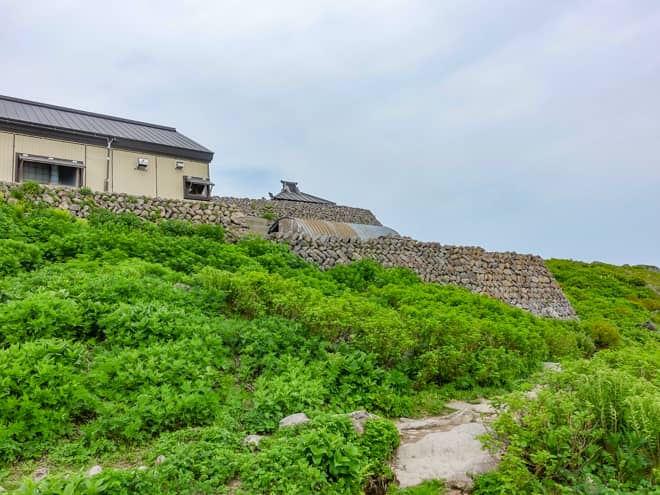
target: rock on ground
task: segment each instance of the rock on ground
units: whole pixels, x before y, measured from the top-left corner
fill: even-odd
[[[365,410],[360,410],[347,413],[352,422],[355,430],[358,434],[362,435],[364,432],[364,427],[366,422],[370,419],[376,419],[380,417],[376,415],[371,413],[370,413]]]
[[[245,437],[242,443],[243,443],[244,446],[251,446],[258,447],[260,442],[264,437],[261,435],[257,435],[253,434]]]
[[[308,423],[310,420],[305,413],[298,413],[291,415],[284,418],[279,422],[279,428],[283,428],[297,425],[301,424]]]
[[[484,473],[497,467],[497,460],[487,451],[483,449],[477,437],[488,432],[483,423],[493,416],[495,412],[489,402],[483,401],[478,404],[469,404],[458,400],[448,404],[455,412],[447,415],[417,420],[401,419],[397,425],[402,438],[394,461],[393,470],[401,487],[415,486],[427,480],[444,479],[449,487],[455,487],[461,490],[468,489],[472,481],[467,473]]]

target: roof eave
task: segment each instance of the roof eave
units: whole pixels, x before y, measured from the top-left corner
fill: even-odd
[[[22,133],[57,139],[70,140],[87,144],[106,146],[108,138],[114,138],[113,147],[133,151],[146,152],[175,157],[207,162],[211,162],[214,154],[211,150],[205,151],[181,148],[154,143],[132,140],[104,134],[87,132],[22,122],[4,118],[0,118],[0,130]]]

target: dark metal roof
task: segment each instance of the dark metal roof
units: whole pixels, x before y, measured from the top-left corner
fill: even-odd
[[[40,135],[64,138],[81,137],[86,142],[105,144],[107,138],[116,138],[112,146],[136,150],[167,154],[172,156],[211,161],[213,156],[212,151],[180,133],[175,128],[73,109],[0,95],[0,128],[36,133]]]
[[[300,191],[297,185],[297,182],[286,181],[282,180],[282,191],[276,195],[270,194],[271,199],[276,200],[282,200],[303,202],[334,205],[334,202]]]

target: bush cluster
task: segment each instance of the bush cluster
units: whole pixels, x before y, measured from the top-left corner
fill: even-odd
[[[368,260],[323,272],[291,254],[286,247],[253,238],[228,245],[221,228],[174,221],[147,223],[132,215],[96,211],[85,221],[29,202],[29,190],[17,204],[0,203],[0,228],[7,234],[0,242],[0,483],[26,493],[245,493],[358,493],[393,482],[387,462],[399,440],[389,419],[368,422],[363,435],[357,435],[344,413],[362,408],[386,418],[415,414],[445,394],[514,389],[546,360],[577,360],[593,356],[592,365],[632,374],[657,386],[659,355],[637,325],[655,302],[651,294],[631,275],[611,281],[616,287],[597,287],[597,294],[612,292],[608,301],[580,305],[594,292],[572,264],[551,263],[581,313],[584,322],[563,322],[538,318],[500,302],[457,288],[422,283],[410,270],[386,269]],[[603,441],[614,442],[612,435],[643,431],[644,453],[621,484],[649,480],[649,463],[656,462],[650,446],[656,396],[625,397],[615,407],[623,422],[605,425],[600,406],[594,405],[571,426],[599,423]],[[558,406],[562,412],[596,400],[575,382],[552,385],[564,402]],[[23,482],[14,474],[46,459],[54,473],[41,483]],[[313,420],[305,427],[278,430],[282,416],[303,411]],[[247,434],[269,434],[255,452],[241,443]],[[547,440],[539,427],[527,444],[569,441],[568,435]],[[85,468],[100,462],[110,467],[92,479],[84,475]],[[408,493],[438,493],[442,483],[430,483]],[[502,439],[516,432],[514,423],[497,431]],[[557,478],[556,471],[546,470],[533,479]],[[640,348],[634,360],[624,352],[633,344]],[[621,438],[619,448],[629,449],[633,438]],[[154,459],[162,453],[167,461],[154,466]],[[143,462],[150,467],[145,472],[135,468]],[[625,286],[622,304],[617,286]],[[553,408],[545,399],[537,404]]]

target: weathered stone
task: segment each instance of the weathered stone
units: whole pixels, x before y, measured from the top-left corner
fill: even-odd
[[[544,362],[543,364],[543,368],[550,371],[559,372],[563,371],[563,369],[560,363],[554,362]]]
[[[658,329],[656,325],[650,320],[647,320],[647,321],[641,324],[641,326],[649,330],[653,331],[657,331]]]
[[[252,434],[254,435],[249,435],[245,437],[242,443],[246,446],[251,446],[258,447],[260,441],[265,437],[261,435],[256,435]]]
[[[154,463],[158,465],[163,463],[164,461],[165,463],[166,458],[164,455],[161,455],[157,456],[154,462]]]
[[[409,268],[419,275],[423,281],[462,286],[476,293],[499,299],[511,305],[528,311],[538,316],[562,319],[575,319],[577,315],[540,257],[510,253],[491,253],[478,248],[451,246],[443,246],[437,243],[425,243],[406,238],[382,238],[363,241],[359,239],[343,239],[327,236],[322,243],[301,233],[291,234],[280,232],[269,237],[273,240],[287,244],[294,253],[309,261],[316,263],[323,269],[328,269],[338,264],[351,262],[366,258],[375,260],[386,266],[399,266]],[[391,253],[390,247],[393,243],[397,245],[396,255]]]
[[[402,438],[392,467],[402,487],[414,486],[424,481],[441,478],[446,480],[447,486],[460,492],[469,490],[472,481],[469,475],[483,473],[495,468],[498,462],[489,452],[483,449],[478,437],[487,432],[483,422],[496,414],[488,401],[483,400],[476,405],[458,401],[447,404],[448,407],[457,408],[455,412],[443,416],[414,420],[401,419],[397,425]]]
[[[376,415],[369,413],[365,410],[360,410],[358,411],[354,411],[348,414],[353,424],[355,431],[360,435],[364,433],[364,426],[366,422],[370,419],[375,419],[380,417]]]
[[[279,428],[284,428],[302,424],[308,423],[310,420],[305,413],[295,413],[297,414],[290,415],[282,419],[279,423]]]

